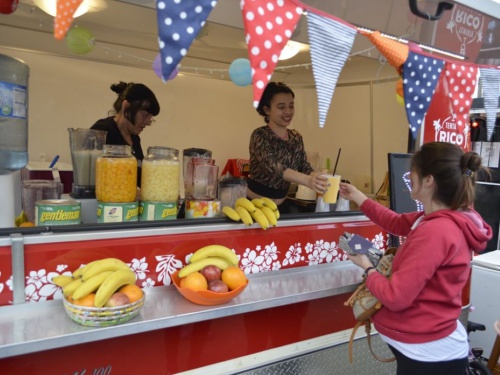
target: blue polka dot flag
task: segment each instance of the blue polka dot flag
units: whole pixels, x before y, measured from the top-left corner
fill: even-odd
[[[404,98],[406,112],[413,138],[416,139],[419,130],[423,122],[435,91],[438,80],[443,70],[444,65],[444,61],[425,55],[410,51],[408,58],[403,65],[403,76]]]
[[[308,30],[310,46],[310,50],[313,72],[315,79],[318,100],[319,120],[319,126],[323,128],[331,102],[338,77],[350,53],[357,31],[353,26],[336,20],[317,15],[313,12],[309,11],[307,16],[308,22]]]
[[[500,80],[500,70],[497,68],[482,68],[480,70],[480,78],[483,90],[484,106],[486,114],[487,141],[493,141],[491,139],[494,129],[497,115],[498,107]]]
[[[217,0],[156,0],[157,9],[158,33],[162,70],[162,79],[165,82],[186,54],[193,41],[205,23],[208,16],[217,3]]]

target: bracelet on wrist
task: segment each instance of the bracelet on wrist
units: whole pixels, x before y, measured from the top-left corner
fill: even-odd
[[[368,272],[372,270],[376,270],[376,267],[370,266],[372,267],[369,267],[364,270],[363,277],[367,277],[368,276]]]

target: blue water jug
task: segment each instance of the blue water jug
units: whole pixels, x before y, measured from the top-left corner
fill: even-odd
[[[0,174],[22,169],[27,165],[28,161],[28,91],[29,67],[21,60],[0,54]]]

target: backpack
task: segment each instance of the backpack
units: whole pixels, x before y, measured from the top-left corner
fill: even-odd
[[[366,286],[366,276],[364,275],[362,281],[356,290],[343,305],[351,307],[357,322],[352,331],[348,346],[350,363],[353,363],[353,355],[352,350],[354,337],[359,327],[364,325],[367,336],[368,345],[371,353],[378,360],[382,362],[393,362],[396,358],[386,358],[388,359],[379,358],[373,351],[371,345],[371,317],[382,307],[382,303],[370,292]],[[397,250],[396,248],[389,248],[384,253],[376,265],[377,271],[387,277],[390,277],[392,268],[392,262]]]

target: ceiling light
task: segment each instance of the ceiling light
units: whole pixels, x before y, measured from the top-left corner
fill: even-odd
[[[54,17],[56,16],[57,10],[57,0],[34,0],[34,3],[41,9],[45,12]],[[75,18],[80,16],[86,13],[89,9],[89,5],[87,0],[84,0],[80,5],[73,16]]]
[[[288,41],[281,52],[281,53],[278,59],[281,60],[285,60],[289,59],[293,57],[299,53],[301,48],[301,43],[296,42],[292,41]]]

